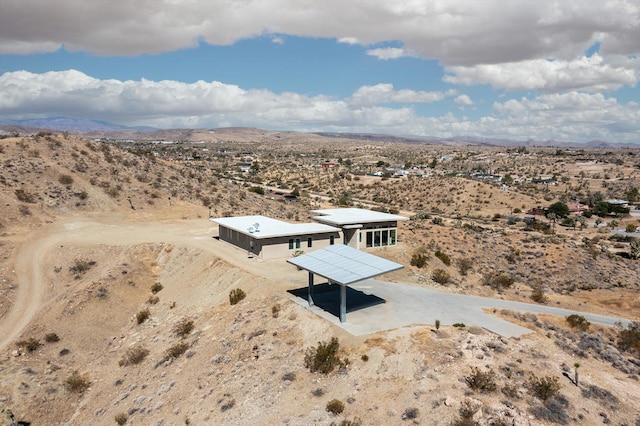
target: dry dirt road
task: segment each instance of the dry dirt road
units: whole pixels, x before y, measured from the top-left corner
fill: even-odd
[[[232,248],[212,237],[217,236],[217,226],[205,219],[187,220],[158,221],[146,223],[133,223],[121,221],[121,217],[113,215],[91,220],[69,221],[54,224],[34,232],[25,238],[23,243],[18,246],[14,265],[18,280],[18,285],[15,302],[10,311],[0,321],[0,351],[15,340],[34,317],[40,309],[46,307],[47,302],[42,300],[48,286],[42,270],[51,251],[65,245],[81,246],[106,245],[127,247],[145,243],[164,243],[200,249],[259,276],[268,276],[276,270],[279,276],[283,273],[282,265],[271,262],[246,262],[246,253]],[[291,280],[295,278],[291,267]]]

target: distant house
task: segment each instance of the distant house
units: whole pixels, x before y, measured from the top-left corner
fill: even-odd
[[[334,168],[336,167],[336,163],[332,162],[323,162],[322,164],[321,162],[321,167],[324,168]]]
[[[591,210],[589,209],[591,208],[587,205],[578,202],[576,203],[568,203],[567,205],[571,213],[580,213]]]
[[[209,219],[219,225],[219,239],[240,248],[261,259],[285,258],[291,256],[295,251],[308,252],[334,244],[340,238],[340,229],[335,227],[317,223],[293,224],[259,215],[248,216],[217,218]]]
[[[544,209],[540,207],[534,207],[536,208],[532,208],[526,212],[527,215],[534,216],[542,216],[546,215],[546,209]]]

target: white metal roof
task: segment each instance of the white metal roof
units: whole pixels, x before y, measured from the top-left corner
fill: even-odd
[[[251,216],[228,217],[222,218],[210,218],[211,221],[243,234],[248,235],[256,239],[261,239],[286,236],[293,236],[314,234],[335,232],[339,232],[340,229],[324,224],[315,223],[293,224],[260,215],[253,215]]]
[[[287,260],[287,262],[325,278],[333,282],[343,285],[347,285],[351,284],[403,268],[403,265],[388,260],[353,248],[346,245],[337,244],[296,257]]]
[[[357,224],[408,220],[408,218],[402,216],[358,208],[342,208],[340,209],[332,209],[312,210],[311,213],[320,215],[318,216],[314,216],[313,219],[332,225],[339,226]]]

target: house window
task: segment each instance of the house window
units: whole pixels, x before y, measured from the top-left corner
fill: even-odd
[[[334,245],[335,241],[335,238],[332,234],[330,237],[330,245]]]
[[[369,231],[370,232],[366,232],[366,247],[369,248],[373,246],[373,232]]]
[[[395,245],[396,243],[396,231],[397,230],[393,229],[389,231],[389,245]]]
[[[300,249],[301,245],[301,239],[299,238],[297,238],[295,242],[296,243],[295,245],[296,249]]]
[[[312,237],[308,237],[307,240],[307,247],[310,248],[312,247],[313,238]]]
[[[294,247],[294,241],[293,239],[289,239],[288,243],[289,247],[289,250],[292,250]]]

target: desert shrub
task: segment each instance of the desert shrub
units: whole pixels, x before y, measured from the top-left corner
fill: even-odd
[[[448,266],[451,265],[451,260],[449,256],[445,253],[440,250],[436,250],[434,254],[437,258],[441,260],[444,264]]]
[[[24,340],[16,342],[16,346],[22,348],[23,348],[28,352],[32,352],[36,350],[42,345],[40,341],[32,337],[31,338]]]
[[[489,286],[497,290],[507,288],[514,284],[515,280],[508,273],[502,272],[489,272],[484,274],[482,281],[483,285]]]
[[[31,203],[35,203],[37,202],[37,198],[36,194],[30,193],[23,189],[16,189],[14,192],[16,196],[17,199],[22,202]]]
[[[145,321],[150,317],[150,312],[148,308],[143,309],[145,310],[139,311],[136,315],[136,319],[138,324],[142,324]]]
[[[417,252],[412,255],[412,257],[410,261],[410,265],[419,268],[423,268],[426,264],[428,260],[428,256],[423,253]]]
[[[183,338],[190,334],[194,327],[194,322],[187,318],[183,318],[174,326],[173,331],[174,334],[182,338]]]
[[[159,301],[159,297],[155,295],[151,295],[147,300],[147,303],[153,305],[153,304],[157,304]]]
[[[419,412],[418,408],[411,407],[413,408],[408,408],[403,412],[402,417],[403,420],[413,420],[417,418],[419,414]]]
[[[142,346],[138,345],[133,347],[128,348],[124,356],[119,362],[119,366],[123,366],[132,365],[138,364],[144,360],[149,353],[149,350]]]
[[[65,389],[70,392],[80,394],[87,390],[90,385],[90,381],[88,376],[80,374],[78,370],[75,370],[64,382]]]
[[[47,333],[45,336],[45,342],[50,343],[58,342],[60,340],[59,336],[55,333]]]
[[[433,217],[432,219],[432,223],[436,225],[443,226],[444,226],[444,222],[442,218],[440,217]]]
[[[466,258],[460,258],[462,259],[458,259],[457,263],[459,272],[462,276],[467,276],[468,272],[472,267],[472,262],[470,259]]]
[[[95,261],[77,258],[73,260],[73,264],[69,267],[69,271],[74,274],[81,274],[85,273],[97,263]]]
[[[534,375],[533,375],[525,385],[528,390],[530,394],[544,401],[546,401],[556,396],[558,393],[561,387],[557,377],[547,376],[540,378]]]
[[[168,360],[177,358],[183,354],[185,353],[189,346],[186,342],[179,342],[166,350],[164,360]]]
[[[364,362],[368,362],[369,358],[370,357],[366,354],[362,354],[361,356],[361,360]]]
[[[319,372],[327,374],[334,370],[337,367],[343,368],[348,364],[348,360],[343,360],[338,357],[339,347],[339,343],[337,337],[332,337],[329,343],[319,341],[317,347],[308,348],[305,354],[304,361],[305,367],[310,369],[311,372]]]
[[[249,187],[249,191],[260,195],[265,195],[265,191],[263,187],[258,186],[254,186],[250,188]]]
[[[446,271],[442,269],[435,269],[432,273],[432,278],[436,283],[443,284],[443,285],[448,283],[450,279],[450,274]]]
[[[467,401],[463,401],[459,410],[459,417],[452,422],[450,426],[479,426],[479,423],[473,419],[474,416],[477,411],[477,408]]]
[[[151,292],[154,294],[156,294],[161,291],[164,287],[160,282],[155,282],[151,287]]]
[[[277,319],[281,310],[282,309],[280,304],[277,303],[273,305],[271,310],[272,312],[272,317]]]
[[[441,323],[439,319],[436,319],[435,322],[435,326],[436,330],[439,330]]]
[[[237,288],[230,291],[229,296],[230,305],[235,305],[241,301],[246,298],[246,294],[241,288]]]
[[[335,415],[342,413],[344,410],[345,406],[343,402],[337,399],[333,399],[326,404],[326,411],[327,411]]]
[[[362,426],[362,420],[358,417],[356,417],[352,420],[346,419],[342,420],[339,424],[339,426]]]
[[[538,303],[545,304],[548,302],[549,298],[545,295],[543,286],[539,283],[535,283],[532,287],[532,292],[531,296],[530,296],[532,300]]]
[[[497,388],[496,381],[495,383],[496,374],[493,370],[489,369],[488,371],[484,372],[476,367],[472,367],[470,375],[464,377],[465,381],[469,387],[475,391],[478,391],[482,393],[487,393],[495,391]]]
[[[601,388],[595,385],[588,385],[581,388],[581,392],[582,396],[589,399],[594,398],[615,406],[619,403],[618,398],[609,391]]]
[[[128,416],[126,413],[122,412],[115,415],[115,421],[119,426],[125,425],[128,420]]]
[[[587,331],[591,323],[583,316],[576,314],[572,314],[565,318],[570,327],[585,332]]]
[[[64,174],[63,174],[58,177],[59,184],[60,183],[64,185],[69,185],[73,184],[74,180],[73,180],[72,176]]]
[[[282,380],[285,381],[293,381],[296,379],[296,375],[295,372],[287,372],[282,376]]]
[[[617,344],[619,348],[626,351],[630,349],[635,349],[636,351],[640,351],[640,321],[631,321],[628,325],[626,329],[619,326],[618,337]]]
[[[455,323],[453,324],[452,325],[452,326],[458,328],[463,328],[467,326],[463,323]]]

